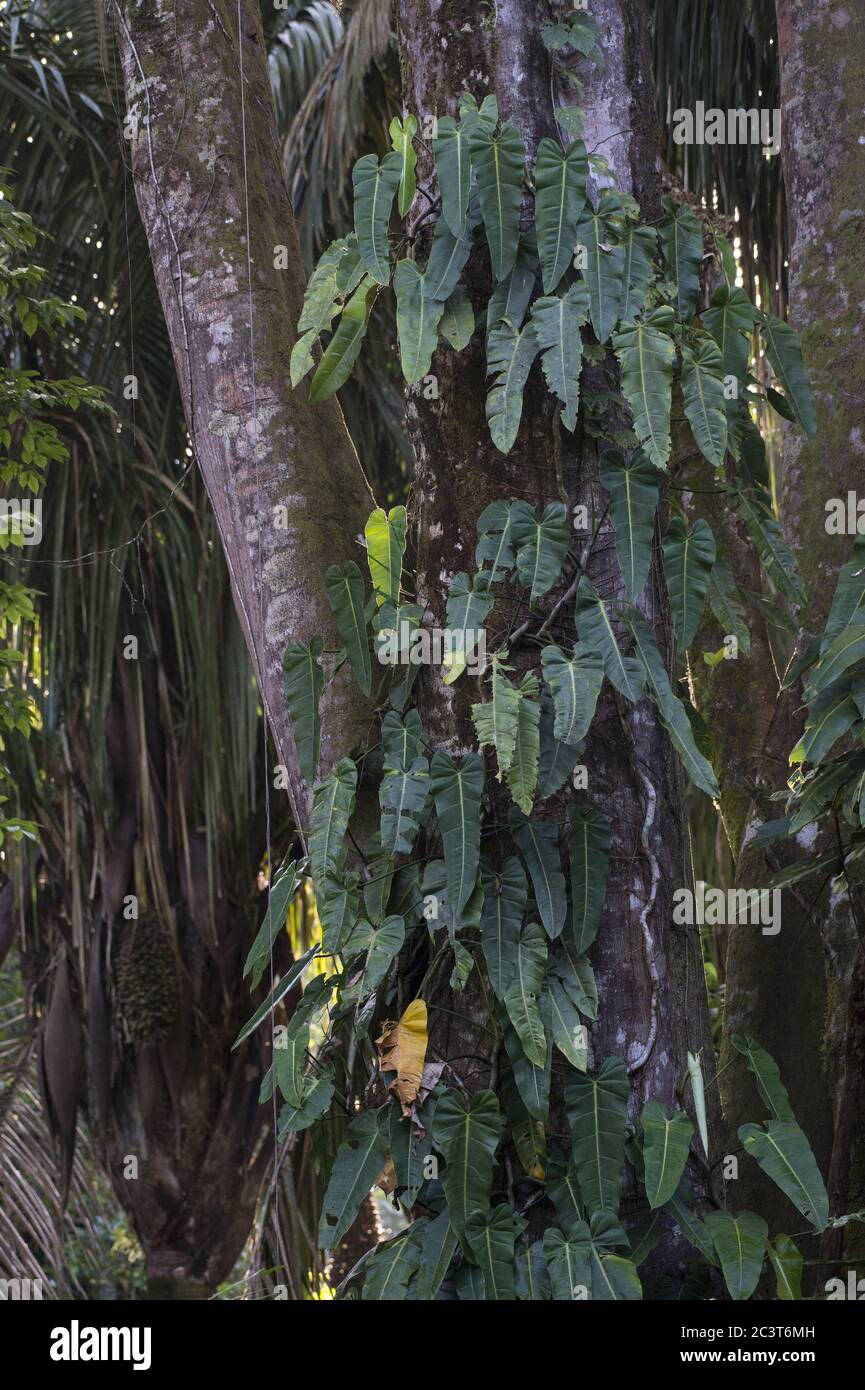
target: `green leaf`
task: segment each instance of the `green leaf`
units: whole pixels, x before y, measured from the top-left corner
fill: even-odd
[[[507,277],[494,288],[487,307],[486,326],[488,332],[505,319],[516,331],[521,326],[533,291],[539,266],[534,236],[531,231],[520,235],[514,267]]]
[[[850,625],[844,629],[829,647],[816,667],[812,670],[809,683],[809,695],[822,691],[865,655],[865,625]]]
[[[551,1080],[552,1038],[548,1042],[544,1066],[537,1067],[525,1054],[521,1040],[510,1022],[506,1012],[502,1011],[500,1018],[506,1053],[511,1064],[512,1075],[521,1101],[531,1119],[543,1126],[547,1122],[549,1110],[549,1099]],[[547,1006],[547,996],[544,992],[537,1002],[545,1034],[551,1033],[545,1013]]]
[[[319,1228],[318,1243],[321,1248],[335,1248],[355,1220],[361,1204],[384,1166],[386,1157],[386,1139],[379,1124],[377,1112],[366,1112],[353,1119],[346,1129],[344,1139],[338,1150],[324,1198]]]
[[[403,158],[392,151],[380,161],[375,154],[365,155],[355,163],[352,174],[354,197],[354,225],[360,254],[369,276],[379,285],[387,285],[390,278],[389,253],[387,231],[393,203],[403,172]]]
[[[763,313],[761,320],[761,327],[767,356],[784,390],[797,422],[809,437],[815,437],[817,425],[809,374],[804,364],[798,335],[786,322],[768,313]]]
[[[357,781],[357,767],[351,759],[343,757],[315,790],[309,826],[309,855],[319,915],[324,926],[328,919],[326,903],[341,875],[347,851],[347,828],[354,804]]]
[[[740,1301],[750,1298],[759,1281],[768,1242],[768,1226],[760,1216],[748,1211],[741,1212],[735,1217],[724,1211],[713,1211],[708,1214],[705,1221],[719,1259],[726,1286],[733,1300]]]
[[[308,1128],[327,1111],[332,1101],[335,1088],[331,1069],[315,1074],[307,1075],[301,1106],[297,1107],[285,1105],[280,1109],[278,1123],[278,1136],[280,1140],[286,1133],[299,1132]]]
[[[425,292],[430,299],[447,301],[456,289],[458,280],[471,252],[473,231],[477,220],[471,215],[462,236],[456,238],[442,219],[437,222],[424,276]]]
[[[301,773],[310,784],[315,780],[319,760],[320,736],[319,701],[323,692],[324,676],[320,663],[323,646],[323,638],[316,636],[307,644],[297,641],[289,642],[284,653],[285,691]]]
[[[588,1059],[586,1033],[576,1007],[559,976],[550,975],[547,980],[546,987],[548,992],[553,1042],[571,1065],[581,1071],[586,1072]]]
[[[779,522],[763,507],[758,505],[752,496],[735,488],[730,488],[730,495],[733,507],[744,522],[749,536],[757,551],[764,569],[779,591],[793,603],[800,606],[806,602],[804,586],[798,572],[794,557],[785,540]]]
[[[314,945],[305,954],[295,961],[287,972],[279,981],[264,1002],[243,1027],[232,1045],[232,1050],[236,1049],[260,1024],[268,1016],[294,986],[308,964],[318,952],[320,946]]]
[[[435,752],[431,764],[431,788],[443,843],[449,900],[457,922],[474,890],[478,873],[480,838],[480,807],[484,784],[483,762],[479,754],[467,753],[458,763],[446,753]]]
[[[341,1002],[361,1003],[376,991],[384,980],[394,960],[403,946],[405,938],[405,925],[402,917],[394,915],[388,917],[375,929],[370,928],[370,942],[361,974],[346,987],[341,989]]]
[[[506,321],[490,329],[487,340],[487,375],[495,378],[487,393],[485,411],[493,442],[500,452],[507,454],[516,440],[522,413],[523,393],[529,372],[538,350],[535,325],[531,322],[519,332]]]
[[[689,1051],[686,1058],[687,1067],[692,1093],[692,1100],[704,1153],[707,1161],[709,1157],[709,1145],[704,1083],[699,1051],[696,1055]]]
[[[829,1220],[829,1200],[817,1163],[804,1133],[795,1121],[769,1120],[762,1125],[748,1124],[739,1127],[738,1136],[746,1150],[758,1163],[761,1168],[781,1189],[798,1210],[809,1220],[818,1232],[825,1230]]]
[[[471,166],[468,131],[451,117],[440,117],[437,121],[437,133],[433,141],[433,150],[437,176],[442,200],[442,216],[445,223],[455,237],[461,237],[465,229],[471,181]]]
[[[624,251],[624,260],[622,281],[623,289],[619,317],[620,327],[630,327],[643,310],[648,289],[652,279],[658,240],[656,231],[652,228],[639,225],[629,225],[623,241]]]
[[[776,1277],[776,1298],[781,1301],[797,1300],[802,1300],[801,1281],[804,1262],[801,1254],[791,1238],[781,1233],[766,1249]]]
[[[556,739],[554,735],[555,716],[553,702],[549,691],[545,686],[541,694],[540,743],[539,776],[537,798],[542,800],[554,795],[572,775],[581,752],[581,748],[572,748]]]
[[[503,1002],[516,971],[516,961],[522,922],[527,900],[527,883],[523,869],[516,856],[509,856],[497,873],[487,865],[482,865],[484,896],[481,918],[481,938],[484,957],[490,982],[497,997]]]
[[[461,1238],[465,1236],[468,1219],[473,1212],[488,1210],[495,1155],[501,1135],[502,1119],[497,1098],[491,1090],[481,1091],[467,1099],[452,1089],[446,1089],[440,1097],[433,1117],[433,1141],[443,1156],[446,1167],[441,1179],[452,1225]]]
[[[381,845],[385,854],[411,853],[420,825],[429,792],[429,767],[425,757],[417,757],[409,767],[386,768],[379,790],[381,812]]]
[[[717,344],[721,354],[721,371],[724,376],[733,376],[739,384],[739,397],[743,395],[747,377],[752,335],[756,312],[742,289],[732,286],[721,286],[713,295],[711,308],[702,312],[702,322]],[[732,398],[723,403],[730,428],[739,409],[739,398]]]
[[[595,809],[573,805],[568,808],[569,837],[568,842],[571,875],[572,939],[578,953],[583,954],[589,949],[597,934],[605,898],[611,840],[611,826],[607,817]]]
[[[395,1238],[379,1243],[364,1266],[364,1276],[361,1297],[363,1301],[405,1301],[409,1296],[409,1284],[419,1267],[421,1259],[421,1246],[425,1224],[425,1219],[421,1218]]]
[[[408,1209],[414,1206],[419,1192],[425,1181],[425,1168],[432,1149],[431,1122],[435,1104],[435,1099],[416,1107],[414,1116],[403,1116],[401,1102],[393,1095],[390,1106],[389,1121],[389,1143],[397,1187],[401,1189],[400,1199]]]
[[[526,672],[520,687],[520,698],[517,719],[517,734],[512,761],[507,772],[508,786],[514,801],[527,816],[531,813],[539,768],[539,731],[540,707],[532,697],[538,694],[537,679],[532,672]]]
[[[460,352],[467,346],[475,330],[475,320],[474,311],[462,286],[457,286],[446,302],[439,326],[439,334],[455,351]]]
[[[310,1038],[312,1016],[324,1003],[323,995],[328,987],[324,976],[318,975],[311,981],[291,1016],[288,1025],[275,1040],[273,1050],[274,1066],[277,1085],[284,1099],[291,1107],[300,1108],[303,1104],[306,1061]]]
[[[781,1080],[778,1066],[768,1052],[764,1049],[749,1035],[739,1034],[731,1034],[731,1041],[736,1050],[745,1057],[749,1069],[756,1078],[758,1093],[768,1108],[772,1118],[781,1121],[795,1122],[795,1118],[790,1104],[788,1094]]]
[[[538,1005],[538,999],[544,984],[547,955],[546,939],[538,923],[529,923],[522,931],[517,950],[515,974],[505,994],[504,1002],[509,1017],[527,1058],[537,1067],[544,1067],[547,1055],[547,1041]]]
[[[250,976],[250,990],[256,989],[270,960],[273,943],[284,927],[288,911],[303,877],[303,861],[286,860],[275,874],[269,891],[267,908],[258,932],[244,964],[243,977]]]
[[[683,653],[694,639],[701,621],[716,551],[714,536],[706,521],[699,517],[690,531],[682,517],[673,517],[662,541],[665,575],[676,636],[677,649]]]
[[[665,257],[672,277],[677,287],[677,312],[680,319],[687,322],[695,313],[699,292],[700,276],[703,254],[703,234],[699,219],[689,207],[676,208],[671,199],[665,197],[663,201],[668,215],[659,227]]]
[[[677,1191],[687,1160],[694,1127],[685,1111],[674,1111],[670,1118],[659,1103],[652,1101],[644,1106],[641,1116],[646,1191],[650,1207],[654,1209],[664,1205]]]
[[[573,256],[577,222],[585,205],[588,163],[585,145],[576,139],[565,154],[558,143],[546,136],[539,142],[534,168],[535,190],[535,217],[545,296],[553,293]]]
[[[370,314],[379,289],[365,277],[344,308],[335,332],[322,356],[311,382],[309,394],[309,403],[318,404],[329,398],[344,385],[359,354],[367,328]]]
[[[750,633],[741,600],[741,596],[730,568],[723,559],[717,557],[711,572],[708,595],[708,601],[712,613],[725,636],[732,635],[736,637],[741,654],[748,656],[750,649]]]
[[[500,782],[512,764],[517,741],[518,721],[521,698],[520,690],[509,681],[503,672],[512,669],[505,664],[507,652],[503,650],[492,656],[491,700],[472,704],[472,716],[480,748],[488,746],[494,748],[498,769],[498,779]]]
[[[365,594],[363,576],[354,561],[349,561],[343,566],[332,565],[326,570],[325,582],[329,603],[335,616],[340,636],[344,644],[356,679],[363,694],[369,696],[371,688],[371,661],[365,613]]]
[[[591,1243],[588,1228],[584,1222],[577,1222],[567,1237],[558,1229],[547,1229],[544,1234],[543,1247],[549,1273],[552,1299],[556,1301],[581,1301],[588,1298],[591,1281],[590,1266]]]
[[[444,684],[453,684],[478,655],[483,625],[494,602],[489,592],[489,577],[485,574],[476,574],[470,584],[468,575],[463,571],[453,576],[449,586],[446,608],[448,627],[452,644],[450,652],[445,652],[445,667]]]
[[[849,731],[852,725],[860,719],[860,712],[846,684],[831,686],[823,690],[808,710],[803,737],[790,755],[790,763],[799,762],[817,765],[822,761],[837,741]]]
[[[491,257],[494,281],[502,281],[513,268],[517,251],[525,149],[522,137],[510,122],[504,122],[498,137],[478,126],[471,131],[469,141],[472,165],[476,176],[478,197]]]
[[[589,1212],[619,1212],[620,1173],[624,1158],[629,1086],[626,1068],[621,1058],[613,1057],[606,1060],[596,1078],[577,1072],[570,1075],[565,1086],[565,1102],[573,1141],[573,1158],[581,1194]]]
[[[384,766],[389,770],[403,770],[408,768],[423,751],[426,740],[419,714],[416,710],[410,708],[403,717],[393,709],[386,713],[382,722],[382,753]]]
[[[650,462],[665,470],[670,452],[670,412],[675,346],[668,332],[672,325],[672,316],[667,308],[657,310],[647,318],[619,331],[613,338],[613,347],[620,364],[622,391],[632,412],[635,432]]]
[[[414,260],[403,259],[396,264],[393,281],[397,304],[397,329],[401,366],[405,380],[410,384],[419,381],[429,373],[433,354],[437,345],[439,325],[444,311],[444,301],[428,296],[426,278],[419,271]]]
[[[397,116],[392,119],[389,128],[392,147],[399,157],[401,163],[397,203],[399,215],[403,217],[408,213],[416,192],[416,155],[413,143],[413,138],[417,131],[417,121],[413,115],[407,115],[402,122]]]
[[[707,1262],[717,1268],[719,1263],[713,1242],[707,1227],[684,1198],[681,1190],[669,1200],[668,1210],[672,1212],[683,1234],[689,1242],[703,1257]]]
[[[490,561],[489,583],[497,582],[514,566],[515,560],[511,540],[511,503],[504,501],[494,501],[486,507],[477,521],[477,529],[480,538],[475,551],[475,561],[479,568]]]
[[[566,917],[567,901],[564,876],[561,869],[558,845],[558,826],[553,822],[527,819],[517,807],[512,807],[508,816],[512,837],[525,858],[528,866],[537,908],[547,935],[552,939],[560,935]]]
[[[545,646],[541,656],[543,673],[552,693],[555,713],[554,733],[557,739],[572,747],[579,747],[589,729],[603,682],[604,672],[603,661],[596,652],[585,650],[583,644],[578,643],[570,662],[560,648],[554,645]]]
[[[368,562],[376,603],[380,607],[388,601],[397,606],[399,602],[402,561],[405,550],[406,526],[406,510],[404,506],[396,506],[386,513],[380,508],[375,509],[366,523],[365,534]]]
[[[856,536],[853,541],[850,557],[839,572],[831,607],[820,639],[819,650],[822,655],[847,626],[865,622],[865,536]]]
[[[547,1301],[550,1297],[550,1282],[542,1243],[539,1239],[529,1246],[523,1245],[518,1246],[516,1252],[516,1267],[515,1290],[517,1299],[527,1301]]]
[[[625,249],[619,238],[619,230],[611,216],[613,205],[606,190],[597,209],[587,209],[576,228],[576,244],[586,247],[586,268],[583,274],[589,290],[591,324],[599,343],[606,343],[619,318],[624,288],[623,280],[625,257]]]
[[[565,934],[558,942],[549,959],[548,974],[557,976],[575,1007],[586,1017],[593,1020],[597,1017],[598,994],[594,974],[587,955],[580,953],[574,941]]]
[[[724,396],[723,365],[720,348],[708,337],[700,339],[695,350],[685,344],[682,351],[682,387],[685,413],[700,451],[713,466],[719,467],[723,461],[727,445],[727,416]]]
[[[482,1272],[487,1301],[516,1301],[515,1280],[514,1249],[517,1236],[525,1226],[525,1220],[515,1215],[510,1206],[504,1203],[487,1212],[475,1211],[466,1222],[466,1236],[471,1250]]]
[[[607,605],[596,592],[587,576],[583,575],[579,582],[576,603],[576,623],[578,635],[584,650],[598,652],[603,660],[605,673],[615,687],[631,701],[636,701],[640,696],[645,677],[641,664],[636,658],[622,656],[612,625]]]
[[[445,1208],[425,1229],[423,1248],[416,1292],[417,1299],[424,1301],[435,1299],[459,1243],[459,1238],[451,1222],[449,1211]]]
[[[628,617],[628,625],[634,638],[637,652],[645,670],[649,691],[658,707],[662,722],[692,782],[712,798],[720,797],[720,790],[711,765],[697,749],[688,717],[681,702],[672,690],[664,663],[655,643],[651,629],[637,613],[631,612]]]
[[[644,587],[651,561],[652,545],[659,488],[657,471],[640,451],[627,466],[619,450],[607,448],[601,451],[599,463],[601,481],[609,495],[611,515],[615,531],[616,551],[629,596],[635,602]]]
[[[512,504],[510,515],[510,535],[516,554],[517,571],[520,582],[530,590],[530,601],[532,605],[558,582],[570,541],[570,536],[565,509],[562,503],[547,503],[539,522],[534,509],[527,502],[517,501]]]
[[[579,383],[582,361],[582,344],[579,330],[586,319],[589,307],[588,294],[584,282],[577,282],[560,297],[554,296],[537,299],[532,307],[532,321],[535,325],[538,346],[541,352],[541,364],[549,390],[562,402],[563,408],[560,418],[566,429],[571,432],[575,430],[579,400]]]

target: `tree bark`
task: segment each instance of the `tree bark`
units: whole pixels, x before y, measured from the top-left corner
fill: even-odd
[[[290,388],[289,362],[305,281],[291,208],[281,172],[259,5],[251,0],[195,0],[182,6],[155,0],[121,6],[115,1],[116,30],[123,60],[132,168],[140,213],[147,234],[181,390],[190,440],[216,515],[237,607],[280,758],[287,769],[293,816],[302,833],[310,798],[297,762],[283,688],[282,659],[288,641],[322,634],[331,649],[340,646],[321,580],[322,565],[354,558],[367,515],[374,504],[336,400],[314,408]],[[321,761],[325,771],[360,739],[370,715],[362,699],[339,673],[323,697]]]

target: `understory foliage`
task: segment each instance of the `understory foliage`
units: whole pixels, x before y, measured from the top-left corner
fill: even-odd
[[[478,331],[484,335],[490,382],[485,409],[494,446],[508,453],[519,431],[524,389],[536,358],[568,432],[581,425],[596,440],[605,506],[587,518],[502,497],[480,515],[474,572],[455,573],[448,588],[445,682],[459,681],[478,656],[499,585],[511,584],[531,612],[561,584],[575,614],[572,641],[555,641],[539,629],[533,665],[516,680],[505,643],[488,653],[482,698],[472,709],[479,750],[457,758],[432,746],[412,699],[424,622],[404,568],[408,521],[404,507],[373,511],[365,531],[369,581],[354,562],[327,570],[325,584],[344,648],[325,654],[323,639],[288,644],[285,685],[302,769],[311,782],[319,775],[319,703],[333,671],[344,665],[381,710],[380,729],[357,759],[344,757],[315,784],[306,861],[287,863],[273,883],[270,910],[246,966],[256,983],[292,897],[307,872],[313,883],[323,936],[255,1013],[240,1038],[267,1021],[316,956],[318,968],[288,1026],[279,1028],[262,1099],[281,1093],[280,1137],[325,1124],[349,1102],[343,1141],[327,1174],[318,1244],[336,1248],[374,1184],[393,1194],[410,1224],[365,1256],[342,1287],[367,1299],[640,1299],[639,1266],[673,1224],[694,1248],[690,1296],[710,1296],[717,1270],[733,1300],[751,1297],[769,1258],[778,1298],[800,1298],[803,1259],[793,1240],[750,1211],[698,1210],[685,1173],[690,1153],[710,1165],[701,1059],[690,1054],[672,1114],[654,1100],[630,1124],[628,1067],[621,1057],[591,1058],[588,1027],[600,1007],[589,952],[604,904],[611,837],[609,820],[581,797],[580,757],[605,679],[629,702],[651,699],[692,784],[713,799],[720,788],[638,602],[646,582],[678,410],[708,477],[743,523],[780,610],[802,606],[806,593],[773,511],[765,450],[751,411],[766,404],[813,436],[814,405],[797,338],[789,325],[754,306],[737,283],[734,256],[719,230],[708,248],[699,218],[667,198],[659,225],[651,225],[580,140],[578,107],[557,111],[560,140],[543,139],[530,167],[519,130],[499,117],[496,97],[462,94],[458,118],[394,118],[390,154],[363,156],[354,166],[354,231],[326,248],[308,282],[290,369],[295,387],[311,372],[310,399],[323,401],[347,381],[376,308],[393,295],[404,380],[435,392],[432,356],[442,346],[460,353]],[[838,872],[860,843],[865,816],[863,558],[859,549],[841,575],[828,627],[797,668],[809,670],[809,727],[794,756],[787,814],[772,830],[786,835],[840,806],[851,829],[848,846],[783,876]],[[738,1131],[743,1147],[817,1233],[850,1217],[830,1214],[825,1186],[773,1060],[753,1037],[736,1036],[738,1062],[755,1076],[766,1114]],[[434,965],[447,960],[457,995],[477,971],[501,1049],[498,1089],[469,1095],[449,1062],[428,1055],[426,980],[406,1007],[397,983],[425,950]],[[660,547],[679,654],[689,652],[706,606],[747,656],[746,606],[766,599],[740,591],[707,523],[673,509]],[[608,517],[628,598],[604,600],[586,576],[587,559]],[[482,852],[492,770],[513,801],[507,821],[513,851],[497,863]],[[337,1030],[370,1065],[364,1097],[340,1095],[329,1045]],[[436,188],[424,189],[429,255],[400,224],[417,205],[417,150],[422,139],[435,166]],[[596,60],[593,22],[579,13],[543,34],[553,56],[570,49]],[[371,840],[349,835],[359,782],[379,778],[380,827]],[[493,293],[479,312],[460,279],[470,254],[484,245],[489,256]],[[647,1216],[626,1230],[619,1215],[621,1171],[627,1161],[645,1190]],[[570,1142],[545,1134],[554,1066],[568,1119]],[[572,783],[566,829],[535,815],[538,804]],[[612,369],[615,391],[582,388],[583,362]],[[701,309],[701,267],[708,250],[724,281]],[[749,366],[761,348],[777,384],[759,383]],[[836,740],[849,733],[856,748],[827,763]]]

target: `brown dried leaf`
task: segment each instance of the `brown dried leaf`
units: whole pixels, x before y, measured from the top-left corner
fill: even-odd
[[[380,1053],[380,1063],[382,1071],[396,1071],[397,1075],[388,1088],[395,1092],[401,1103],[404,1116],[408,1115],[421,1087],[428,1039],[428,1023],[427,1008],[424,1000],[416,999],[409,1004],[398,1022],[386,1021],[383,1026],[383,1031],[376,1043]]]

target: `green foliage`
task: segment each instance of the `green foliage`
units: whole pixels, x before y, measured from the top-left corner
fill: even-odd
[[[319,703],[324,687],[324,676],[320,663],[324,643],[320,637],[313,637],[309,643],[289,642],[283,657],[283,666],[285,673],[285,692],[292,723],[292,728],[302,774],[310,783],[315,780],[319,763],[320,733]]]
[[[682,518],[674,516],[662,541],[665,574],[676,636],[678,651],[685,651],[693,640],[701,621],[715,555],[714,537],[707,523],[700,517],[690,529]]]

